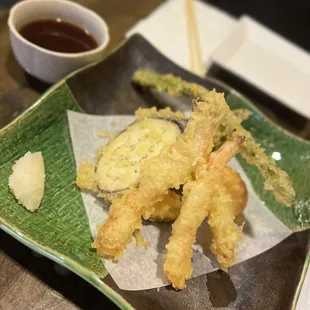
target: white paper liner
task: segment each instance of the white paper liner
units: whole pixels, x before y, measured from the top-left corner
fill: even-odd
[[[172,225],[162,224],[146,223],[141,231],[146,239],[152,245],[147,249],[135,247],[135,240],[129,245],[123,257],[117,264],[104,260],[105,266],[117,285],[124,290],[138,290],[149,289],[164,286],[168,283],[163,271],[163,260],[165,253],[165,249]],[[246,223],[244,228],[243,239],[238,251],[237,258],[238,263],[262,253],[274,246],[290,235],[291,231],[269,211],[255,193],[250,182],[238,161],[234,159],[228,164],[240,173],[247,186],[249,197],[248,204],[244,212]],[[107,130],[112,133],[116,133],[122,130],[129,124],[135,120],[135,116],[97,116],[68,111],[68,118],[75,160],[78,168],[83,158],[90,162],[94,158],[96,149],[104,145],[108,140],[96,136],[96,130]],[[208,273],[217,269],[216,261],[208,249],[210,238],[207,224],[205,221],[197,233],[197,242],[194,246],[193,265],[193,271],[192,278]],[[103,222],[107,216],[107,208],[102,201],[88,193],[81,193],[89,221],[90,229],[95,239],[96,225]]]

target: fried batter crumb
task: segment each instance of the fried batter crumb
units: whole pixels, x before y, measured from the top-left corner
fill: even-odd
[[[81,189],[85,189],[90,190],[93,188],[93,184],[95,177],[94,178],[95,171],[94,166],[93,164],[89,164],[86,160],[83,160],[78,170],[76,183]]]
[[[152,118],[157,117],[164,118],[162,117],[172,118],[176,118],[181,120],[185,120],[188,118],[183,113],[179,111],[173,112],[170,107],[166,107],[168,108],[158,110],[154,107],[150,108],[139,108],[135,111],[135,115],[138,119],[141,118]]]
[[[146,241],[145,240],[140,230],[136,230],[134,233],[134,236],[136,240],[136,245],[138,248],[142,248],[142,247],[146,248],[150,247],[150,242]]]
[[[96,136],[102,138],[109,138],[110,136],[110,134],[108,130],[96,130]]]

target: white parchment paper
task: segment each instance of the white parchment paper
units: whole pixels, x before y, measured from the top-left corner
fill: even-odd
[[[165,249],[172,225],[166,224],[160,224],[146,223],[142,230],[145,239],[151,243],[150,248],[135,248],[135,240],[128,246],[123,258],[116,264],[104,259],[105,267],[120,288],[126,290],[139,290],[155,288],[168,284],[163,271],[163,261],[165,253]],[[246,223],[244,228],[243,239],[238,251],[237,258],[238,263],[255,256],[271,248],[293,233],[269,211],[255,193],[249,180],[237,160],[233,159],[229,165],[239,172],[246,183],[249,194],[248,204],[244,212]],[[108,142],[107,138],[96,137],[96,130],[107,130],[111,133],[116,133],[135,120],[135,116],[97,116],[68,111],[68,118],[75,160],[78,168],[83,158],[91,162],[94,158],[96,149]],[[197,235],[197,242],[194,246],[193,265],[193,271],[192,278],[217,269],[216,261],[209,250],[210,237],[206,221],[200,228]],[[90,228],[94,238],[96,234],[96,225],[103,222],[107,216],[107,206],[99,199],[88,193],[81,193],[89,221]]]

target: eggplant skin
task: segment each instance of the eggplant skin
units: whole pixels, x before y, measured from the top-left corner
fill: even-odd
[[[145,118],[162,119],[172,122],[179,126],[181,133],[183,133],[187,125],[187,121],[188,121],[187,117],[181,112],[180,111],[174,112],[168,107],[164,109],[158,110],[154,107],[146,109],[147,108],[140,108],[135,111],[135,115],[139,121],[139,119],[141,119]]]
[[[173,112],[169,109],[160,110],[158,111],[154,108],[150,109],[139,109],[136,113],[137,120],[115,137],[105,146],[97,150],[95,160],[91,163],[83,161],[78,169],[77,178],[77,185],[84,190],[89,190],[93,192],[99,197],[112,201],[122,196],[127,189],[138,186],[140,178],[140,170],[141,166],[145,160],[159,154],[162,149],[176,140],[179,135],[183,133],[188,119],[180,112]]]
[[[168,121],[173,123],[178,126],[181,133],[183,133],[185,129],[187,124],[187,120],[179,120],[172,118],[152,118],[155,119],[160,119]]]

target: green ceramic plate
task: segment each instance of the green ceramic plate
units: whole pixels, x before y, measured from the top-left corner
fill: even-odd
[[[181,292],[176,292],[168,289],[128,292],[119,290],[109,276],[101,262],[90,247],[92,240],[85,211],[79,191],[74,184],[76,171],[71,145],[66,113],[67,109],[95,114],[131,114],[138,106],[163,106],[169,104],[177,108],[181,108],[188,103],[182,99],[168,99],[165,94],[141,93],[131,84],[130,78],[137,69],[147,68],[162,73],[172,73],[185,79],[224,92],[231,108],[248,108],[254,112],[244,126],[249,129],[270,155],[274,152],[279,152],[282,159],[277,163],[289,173],[294,182],[297,193],[297,203],[291,208],[286,208],[276,203],[271,194],[263,190],[262,179],[255,168],[251,167],[241,160],[242,165],[251,180],[256,191],[273,213],[290,228],[297,232],[310,228],[310,143],[293,136],[276,126],[254,108],[252,104],[239,94],[218,82],[210,79],[202,79],[180,68],[161,55],[145,40],[140,36],[134,36],[119,49],[100,63],[75,73],[51,88],[29,109],[17,119],[0,131],[0,177],[0,222],[1,228],[27,246],[68,268],[92,284],[123,309],[135,308],[140,309],[207,309],[220,304],[226,293],[228,307],[239,309],[289,309],[295,305],[309,260],[307,249],[309,242],[309,232],[296,233],[274,248],[259,256],[233,267],[230,272],[230,277],[223,273],[217,272],[190,280],[187,289]],[[44,198],[38,212],[29,213],[17,203],[8,188],[8,180],[13,162],[29,151],[42,151],[44,157],[46,173],[46,186]],[[227,297],[233,291],[235,297]]]

